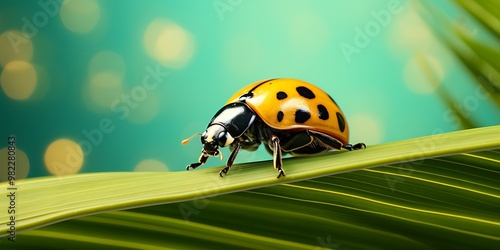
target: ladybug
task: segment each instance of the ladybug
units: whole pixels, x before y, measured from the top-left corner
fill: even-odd
[[[241,149],[255,151],[263,141],[268,152],[273,155],[273,163],[278,172],[277,179],[286,174],[282,167],[282,154],[303,155],[313,154],[331,150],[354,150],[366,148],[365,143],[349,144],[349,129],[348,124],[343,113],[333,98],[316,86],[301,80],[286,78],[279,78],[256,82],[242,89],[233,95],[224,106],[214,116],[203,133],[198,133],[183,141],[182,144],[186,144],[196,136],[201,136],[202,152],[198,162],[190,164],[186,167],[187,170],[194,169],[205,163],[210,156],[220,156],[222,161],[221,147],[230,146],[231,153],[225,167],[219,173],[220,177],[226,175],[233,164],[238,153]]]

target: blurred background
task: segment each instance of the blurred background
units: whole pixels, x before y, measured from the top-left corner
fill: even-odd
[[[0,182],[6,179],[8,137],[15,135],[17,150],[17,178],[109,171],[184,171],[187,164],[198,161],[201,145],[197,139],[184,147],[179,142],[195,133],[204,131],[210,119],[234,92],[249,84],[263,79],[283,77],[301,79],[317,85],[331,95],[343,109],[351,129],[351,142],[364,142],[371,145],[463,129],[500,124],[500,19],[500,5],[496,0],[474,1],[431,1],[365,0],[347,1],[309,0],[212,0],[188,1],[150,0],[146,1],[58,0],[22,1],[2,0],[0,7]],[[256,152],[241,152],[236,163],[271,159],[263,147]],[[212,157],[206,166],[221,166],[225,163]]]

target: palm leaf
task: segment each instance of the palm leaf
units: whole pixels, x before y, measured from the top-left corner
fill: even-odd
[[[458,60],[470,74],[471,78],[475,79],[475,83],[479,86],[497,107],[500,107],[500,84],[497,79],[500,75],[500,53],[497,48],[498,42],[490,45],[476,37],[472,36],[461,24],[452,20],[439,10],[429,1],[414,2],[417,9],[423,18],[429,25],[435,36],[455,55]],[[458,6],[461,7],[481,23],[494,35],[498,37],[498,33],[500,14],[495,14],[499,9],[500,6],[498,2],[489,1],[469,1],[457,0]]]
[[[169,248],[241,246],[251,248],[313,248],[317,247],[368,248],[392,247],[404,245],[412,248],[477,245],[485,247],[500,243],[499,197],[500,152],[494,149],[500,147],[500,125],[449,133],[372,146],[367,149],[353,152],[338,152],[316,157],[301,157],[284,160],[288,176],[278,181],[269,161],[237,165],[224,180],[217,177],[218,169],[210,168],[189,172],[155,173],[112,173],[84,174],[61,178],[54,177],[36,178],[18,182],[17,193],[19,208],[16,220],[18,235],[16,246],[34,246],[83,248],[92,247]],[[114,210],[153,205],[162,203],[176,203],[116,212],[98,213]],[[3,235],[7,230],[8,216],[2,212],[0,219]],[[10,242],[2,239],[1,246],[9,246]],[[72,220],[47,226],[49,224],[68,219]],[[2,183],[1,190],[6,190],[6,184]],[[45,225],[40,229],[24,231]],[[484,150],[478,153],[463,153]]]

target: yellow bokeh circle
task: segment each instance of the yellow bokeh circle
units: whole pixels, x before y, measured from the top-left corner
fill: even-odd
[[[125,74],[125,63],[122,57],[115,52],[103,50],[95,54],[90,61],[88,66],[89,80],[84,86],[84,96],[85,100],[94,111],[106,113],[112,111],[112,103],[119,103],[124,94],[123,81]]]
[[[144,35],[144,45],[147,52],[150,56],[165,66],[169,67],[178,68],[184,66],[190,59],[194,52],[194,42],[190,33],[176,23],[163,19],[154,19],[148,26]]]
[[[101,16],[101,9],[97,1],[95,0],[73,1],[75,0],[65,0],[61,6],[60,11],[60,17],[63,24],[66,28],[74,32],[81,33],[87,33],[91,31],[96,27]]]
[[[61,176],[74,174],[80,171],[81,167],[83,166],[84,158],[82,149],[80,145],[73,141],[65,138],[61,138],[54,141],[48,146],[45,152],[44,157],[44,162],[47,169],[50,173],[57,176]]]
[[[390,44],[390,48],[396,52],[403,55],[410,55],[416,51],[420,51],[424,49],[428,49],[436,45],[436,41],[428,25],[423,21],[414,4],[408,2],[401,13],[392,17],[394,19],[389,27],[388,38]]]
[[[0,170],[2,174],[0,174],[0,182],[8,181],[8,176],[9,166],[15,166],[15,180],[25,179],[28,174],[30,169],[30,165],[29,160],[25,152],[17,148],[15,151],[15,156],[14,165],[8,160],[9,152],[8,148],[2,148],[0,151]]]
[[[24,61],[11,61],[4,68],[0,77],[0,82],[3,90],[7,96],[15,100],[25,100],[31,97],[36,88],[37,82],[37,74],[35,69],[32,64]]]

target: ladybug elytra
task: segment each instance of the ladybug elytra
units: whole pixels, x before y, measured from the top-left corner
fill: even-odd
[[[348,124],[343,113],[332,97],[319,88],[311,84],[300,80],[285,78],[278,78],[257,82],[245,87],[233,95],[226,104],[214,116],[203,133],[196,134],[181,143],[187,144],[194,136],[200,135],[203,146],[201,155],[198,162],[190,164],[185,169],[194,169],[205,163],[210,156],[222,155],[219,148],[229,146],[232,153],[227,161],[225,168],[220,171],[220,176],[226,175],[233,164],[240,149],[255,151],[263,141],[268,152],[273,155],[274,165],[278,172],[278,178],[285,175],[282,165],[282,154],[290,153],[294,155],[314,154],[330,150],[339,150],[343,148],[349,150],[361,149],[366,147],[364,143],[348,144],[349,138],[349,129]]]

